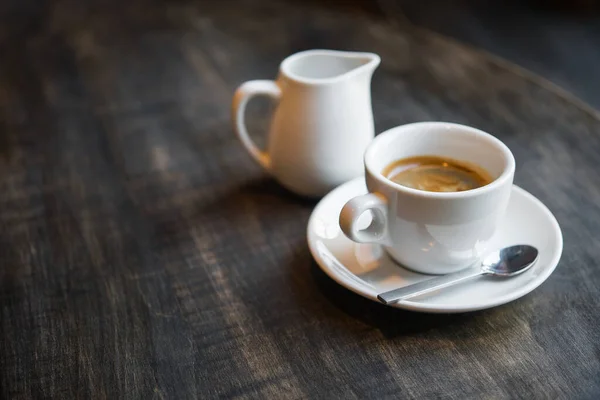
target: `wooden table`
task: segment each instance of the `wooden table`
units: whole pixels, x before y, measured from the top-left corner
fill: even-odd
[[[387,22],[369,10],[337,4],[327,8],[315,2],[217,2],[181,1],[81,2],[67,0],[41,4],[40,10],[21,19],[18,6],[1,27],[0,92],[0,392],[4,398],[139,398],[143,399],[230,398],[600,398],[600,207],[600,118],[594,110],[530,73],[428,32]],[[544,201],[560,222],[566,242],[561,262],[549,280],[528,296],[496,309],[458,315],[428,315],[400,311],[366,300],[337,285],[316,267],[305,242],[306,223],[315,203],[299,199],[280,188],[256,167],[236,140],[230,126],[230,98],[236,86],[247,79],[275,77],[280,60],[293,52],[316,47],[374,51],[383,58],[371,84],[377,131],[413,121],[441,120],[470,124],[499,136],[513,151],[517,161],[516,183]],[[267,128],[270,105],[258,101],[251,106],[251,130],[257,134]]]

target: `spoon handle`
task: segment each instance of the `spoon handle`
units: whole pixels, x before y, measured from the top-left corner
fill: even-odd
[[[381,293],[377,296],[380,301],[385,304],[392,304],[397,302],[403,300],[427,293],[456,284],[463,281],[476,277],[485,273],[479,264],[478,265],[453,273],[429,279],[410,285],[389,291]]]

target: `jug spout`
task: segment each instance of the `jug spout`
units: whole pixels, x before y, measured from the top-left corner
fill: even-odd
[[[360,70],[370,74],[372,74],[377,67],[380,63],[380,58],[377,54],[365,52],[356,53],[350,52],[345,56],[349,62],[353,64],[351,71]]]
[[[281,65],[281,71],[283,75],[300,82],[317,84],[336,81],[363,73],[371,75],[380,63],[380,58],[376,53],[362,52],[352,52],[328,50],[310,50],[295,54],[287,58]]]
[[[353,53],[351,52],[346,56],[349,58],[353,58],[359,61],[361,66],[367,67],[372,71],[378,66],[380,62],[380,58],[377,54],[368,52]]]

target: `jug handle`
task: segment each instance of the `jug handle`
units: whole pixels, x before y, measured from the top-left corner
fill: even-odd
[[[258,148],[250,137],[246,128],[244,119],[245,111],[248,102],[254,97],[258,95],[266,95],[278,101],[282,93],[279,87],[274,81],[268,80],[254,80],[246,82],[239,86],[234,95],[232,106],[232,116],[235,130],[238,137],[246,149],[258,164],[264,168],[268,172],[270,172],[270,158],[268,153]]]

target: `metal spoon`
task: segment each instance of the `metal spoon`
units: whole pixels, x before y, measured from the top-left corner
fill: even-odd
[[[433,278],[397,289],[381,293],[377,296],[380,301],[385,304],[390,304],[453,285],[481,275],[491,275],[501,277],[511,277],[523,273],[534,265],[538,257],[538,251],[535,247],[527,245],[515,245],[491,252],[485,257],[481,263],[458,272]]]

